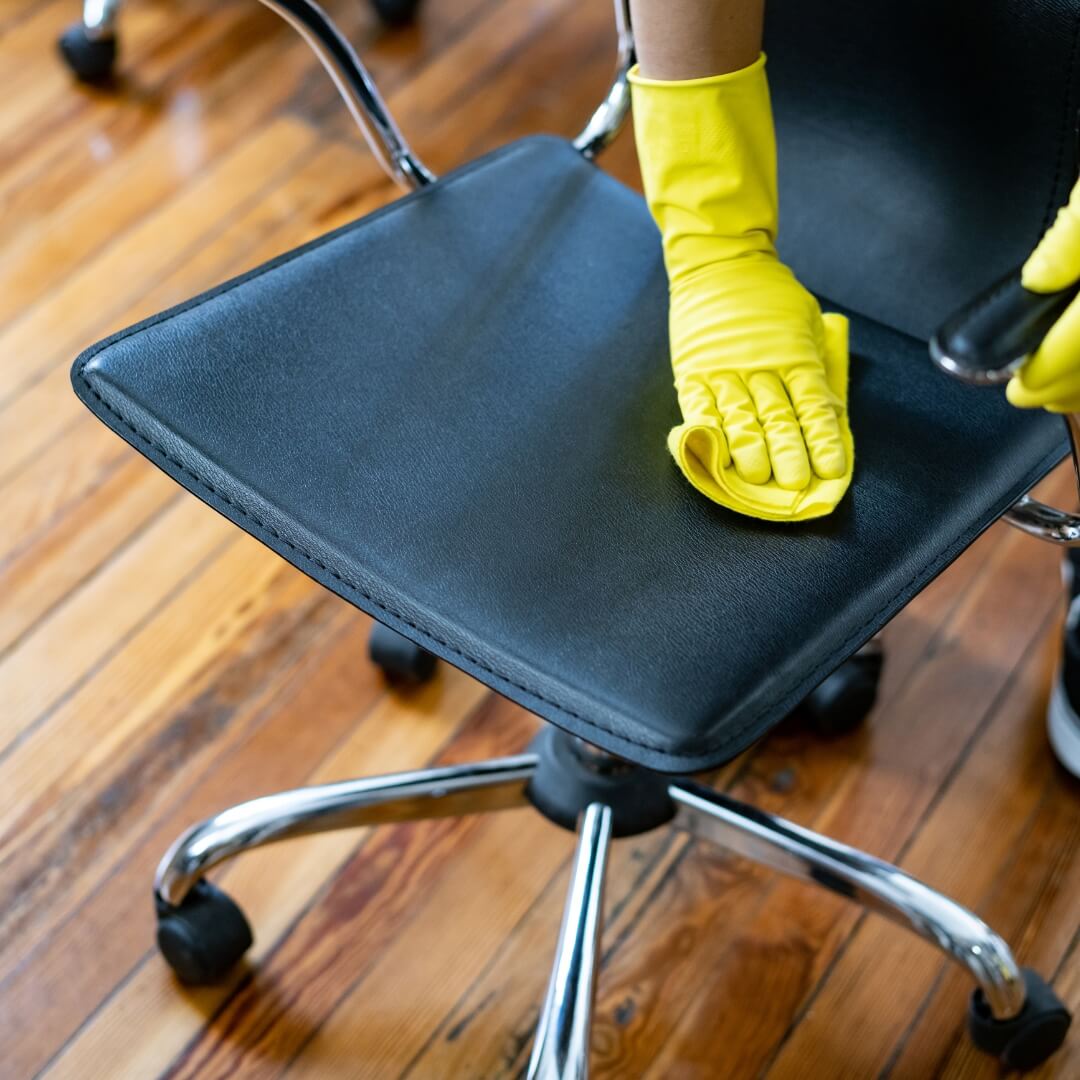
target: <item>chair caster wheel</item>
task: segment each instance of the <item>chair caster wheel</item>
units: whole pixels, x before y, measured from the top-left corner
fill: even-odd
[[[855,730],[866,718],[874,706],[884,662],[883,650],[878,642],[871,642],[846,661],[821,683],[803,702],[802,708],[816,731],[824,735],[843,735]]]
[[[86,29],[81,23],[76,23],[63,32],[58,42],[60,54],[69,68],[80,81],[92,84],[102,83],[110,79],[114,70],[117,54],[117,38],[112,35],[95,38],[88,36]]]
[[[1011,1020],[999,1021],[994,1019],[980,990],[974,991],[970,999],[968,1015],[968,1030],[974,1045],[979,1049],[998,1058],[1006,1069],[1022,1071],[1034,1069],[1045,1061],[1062,1045],[1071,1020],[1068,1010],[1049,985],[1034,971],[1025,967],[1022,972],[1026,990],[1026,1003],[1020,1014]]]
[[[241,909],[223,891],[201,878],[179,906],[173,906],[156,897],[158,920],[157,943],[162,956],[181,981],[190,985],[206,985],[219,981],[233,968],[253,942],[251,929]]]
[[[382,624],[375,623],[369,638],[368,650],[371,661],[379,667],[390,681],[410,685],[419,685],[429,680],[435,671],[436,658],[420,646]]]
[[[412,22],[419,7],[421,0],[371,0],[372,6],[381,21],[390,26],[403,26]]]

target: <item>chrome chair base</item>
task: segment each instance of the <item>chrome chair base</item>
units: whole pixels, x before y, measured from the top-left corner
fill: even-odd
[[[266,843],[325,831],[533,806],[555,823],[567,828],[566,803],[552,811],[553,768],[566,769],[566,790],[578,798],[577,847],[558,943],[528,1070],[530,1080],[580,1080],[588,1075],[588,1044],[602,929],[604,876],[611,838],[642,833],[660,825],[655,812],[643,818],[625,793],[663,789],[668,804],[662,820],[693,836],[835,892],[914,931],[968,971],[976,983],[970,1026],[975,1043],[1015,1067],[1031,1068],[1059,1047],[1069,1023],[1068,1011],[1038,977],[1019,968],[1005,942],[974,914],[889,864],[686,779],[664,777],[619,760],[555,729],[545,729],[532,748],[523,754],[475,764],[442,767],[298,789],[239,804],[189,829],[172,845],[157,869],[155,888],[161,950],[182,980],[198,983],[220,978],[252,941],[237,905],[202,877],[214,866]],[[596,784],[574,773],[595,772]]]

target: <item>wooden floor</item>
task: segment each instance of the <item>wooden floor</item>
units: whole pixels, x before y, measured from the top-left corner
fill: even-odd
[[[364,658],[368,621],[174,486],[83,411],[69,390],[67,368],[76,351],[100,337],[366,211],[393,196],[305,48],[275,17],[250,0],[133,0],[124,25],[123,78],[112,94],[76,89],[54,56],[54,39],[75,13],[76,0],[0,0],[0,836],[0,1075],[22,1077],[508,1077],[522,1074],[557,931],[573,840],[532,813],[331,835],[262,851],[227,866],[221,878],[257,928],[250,965],[219,989],[183,992],[154,953],[150,882],[157,857],[182,827],[239,799],[304,783],[513,752],[528,740],[535,721],[451,669],[417,693],[390,692]],[[887,629],[888,669],[881,703],[865,731],[828,741],[791,726],[723,770],[716,780],[730,791],[904,865],[988,918],[1080,1010],[1080,791],[1051,760],[1041,723],[1061,612],[1056,555],[997,526]],[[967,983],[928,946],[832,897],[664,832],[618,843],[613,855],[593,1057],[598,1077],[989,1077],[997,1072],[961,1036]],[[405,129],[437,171],[534,129],[573,133],[604,87],[612,64],[607,0],[428,0],[419,29],[382,32],[361,0],[333,0],[330,7],[370,61]],[[1080,1077],[1080,1030],[1046,1075]],[[634,184],[632,140],[623,139],[604,164]],[[1065,497],[1067,477],[1048,482]]]

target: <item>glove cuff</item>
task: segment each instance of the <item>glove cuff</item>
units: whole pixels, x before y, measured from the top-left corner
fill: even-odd
[[[762,52],[753,63],[745,67],[731,72],[685,80],[657,80],[640,75],[640,64],[635,64],[628,73],[629,82],[635,86],[665,89],[674,89],[724,85],[750,78],[763,71],[767,60],[766,54]]]
[[[651,211],[662,233],[669,278],[674,282],[709,262],[759,253],[774,254],[777,219],[776,148],[763,53],[753,64],[738,71],[708,78],[679,81],[646,80],[635,72],[631,76],[634,125],[644,190]]]

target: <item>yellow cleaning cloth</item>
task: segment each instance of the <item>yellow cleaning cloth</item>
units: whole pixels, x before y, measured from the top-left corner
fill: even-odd
[[[687,479],[707,497],[740,513],[771,520],[805,520],[830,513],[850,485],[854,456],[846,408],[848,364],[847,321],[837,314],[822,316],[819,306],[776,255],[777,201],[775,144],[763,55],[752,66],[727,75],[679,82],[654,81],[631,72],[635,132],[646,198],[661,232],[670,287],[670,338],[675,384],[684,421],[670,433],[668,446]]]

